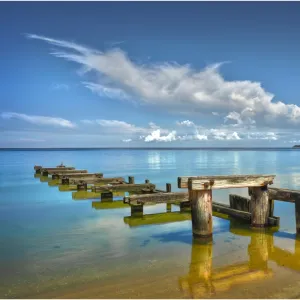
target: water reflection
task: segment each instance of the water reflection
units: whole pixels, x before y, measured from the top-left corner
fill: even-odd
[[[149,169],[155,170],[166,169],[173,169],[176,165],[176,157],[174,152],[166,151],[167,152],[161,151],[149,151],[148,153],[148,157],[147,157]]]

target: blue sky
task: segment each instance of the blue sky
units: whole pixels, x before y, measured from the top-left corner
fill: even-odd
[[[1,147],[169,147],[176,146],[190,147],[231,146],[235,147],[254,146],[281,146],[288,147],[300,142],[300,97],[298,88],[300,80],[300,2],[266,2],[127,2],[39,2],[0,2],[0,35],[1,39],[0,74],[1,85],[0,94],[1,103],[0,110]]]

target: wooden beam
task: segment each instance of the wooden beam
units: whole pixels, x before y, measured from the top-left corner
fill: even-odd
[[[270,199],[294,203],[295,201],[295,199],[300,199],[300,191],[296,190],[287,189],[275,188],[269,188],[269,197]]]
[[[92,191],[98,192],[107,191],[117,191],[121,190],[126,191],[140,191],[145,188],[148,189],[155,190],[155,185],[150,183],[151,184],[122,184],[110,185],[98,186],[94,186],[92,187]]]
[[[188,176],[178,177],[178,188],[188,188],[193,190],[216,189],[244,187],[255,186],[263,186],[267,184],[272,184],[275,177],[275,175],[229,175],[225,176]]]
[[[230,206],[231,208],[243,211],[250,212],[250,199],[246,198],[239,195],[230,194],[229,197]]]
[[[71,179],[76,178],[80,179],[77,181],[84,180],[86,179],[84,178],[91,179],[89,178],[99,179],[103,177],[103,174],[101,173],[77,173],[74,172],[70,173],[56,173],[52,174],[52,179],[60,179],[63,177],[67,177]]]
[[[124,197],[124,202],[132,205],[137,204],[151,203],[151,202],[156,204],[163,203],[172,203],[172,204],[185,202],[189,202],[189,193],[176,192],[178,193],[158,193],[142,195],[133,195],[128,197]],[[214,202],[212,202],[212,207],[214,212],[217,212],[228,215],[237,219],[242,220],[251,221],[251,213],[238,210],[231,208],[227,205]],[[278,226],[280,219],[277,217],[268,217],[268,224],[271,226]]]
[[[35,166],[35,170],[41,169],[39,170],[54,171],[58,171],[71,170],[75,170],[75,167],[49,167]]]
[[[135,202],[142,204],[146,202],[161,203],[172,203],[189,201],[188,193],[171,193],[163,193],[159,192],[161,193],[146,194],[142,195],[134,195],[127,197],[124,198],[124,203],[128,203]]]
[[[83,180],[89,184],[93,184],[98,185],[106,183],[112,183],[117,184],[124,183],[124,181],[125,181],[123,177],[117,177],[105,178],[101,178],[93,176],[91,177],[86,177],[82,176],[78,178],[70,178],[70,184],[76,184],[80,181]]]
[[[68,169],[70,170],[64,168],[59,170],[55,169],[51,170],[45,170],[51,175],[55,174],[53,173],[64,174],[68,174],[79,173],[77,174],[82,173],[88,173],[88,171],[86,170],[82,170]],[[41,169],[41,172],[45,171],[43,170],[45,169]]]

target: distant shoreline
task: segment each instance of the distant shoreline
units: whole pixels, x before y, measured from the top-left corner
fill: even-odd
[[[105,147],[83,148],[76,148],[78,147],[70,148],[0,148],[0,151],[84,151],[107,150],[291,150],[300,149],[300,147],[294,147],[296,146],[292,147],[146,147]]]

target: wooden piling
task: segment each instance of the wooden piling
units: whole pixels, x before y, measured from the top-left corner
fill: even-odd
[[[138,217],[143,215],[143,205],[130,205],[131,209],[131,216],[134,217]]]
[[[59,178],[59,174],[55,173],[52,175],[52,180],[60,179]]]
[[[134,177],[133,176],[129,176],[128,179],[128,183],[130,184],[134,184],[135,182]]]
[[[170,183],[166,183],[166,192],[169,193],[171,192],[171,184]]]
[[[251,226],[254,227],[266,227],[268,224],[269,210],[270,210],[268,193],[268,189],[267,185],[262,187],[252,187],[251,190],[250,213],[251,211]]]
[[[101,194],[101,202],[112,202],[113,200],[113,193],[111,192],[104,192],[102,193]]]
[[[62,178],[62,182],[61,180],[62,184],[63,185],[69,185],[70,181],[69,183],[69,178],[65,176],[63,177]]]
[[[87,183],[83,181],[81,181],[81,182],[77,184],[77,190],[80,191],[87,191]]]
[[[49,174],[48,170],[43,170],[42,168],[41,175],[44,176],[48,176]]]
[[[201,190],[197,191],[191,191],[191,210],[192,218],[193,236],[196,238],[203,238],[207,239],[212,238],[212,190]]]
[[[149,179],[145,179],[145,184],[146,184],[150,183]]]

